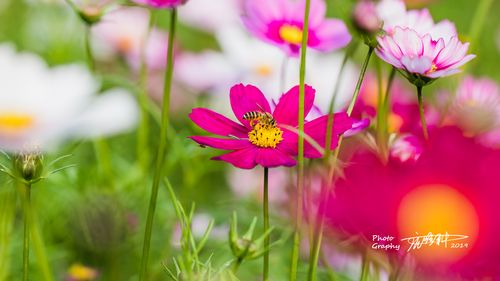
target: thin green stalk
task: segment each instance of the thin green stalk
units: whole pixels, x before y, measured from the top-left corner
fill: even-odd
[[[85,43],[86,61],[89,68],[92,72],[95,72],[95,66],[93,54],[90,41],[91,31],[91,27],[90,25],[86,25],[85,35],[84,39]]]
[[[422,88],[421,86],[417,86],[418,101],[419,109],[420,116],[423,133],[425,140],[427,141],[429,137],[426,123],[423,105]]]
[[[24,213],[23,217],[24,227],[23,252],[23,281],[29,281],[29,263],[30,241],[30,229],[31,199],[31,184],[25,184],[24,205]]]
[[[390,111],[389,105],[390,97],[390,91],[395,76],[396,70],[395,68],[392,68],[389,76],[386,90],[384,95],[379,97],[378,107],[377,114],[377,140],[381,153],[385,159],[388,153],[388,145],[387,141],[388,135],[388,121],[389,123],[388,115]],[[380,79],[379,83],[382,84]]]
[[[300,232],[303,216],[303,202],[304,174],[304,138],[303,134],[304,130],[304,108],[305,86],[306,60],[309,24],[310,0],[305,0],[305,6],[304,19],[302,43],[301,43],[300,66],[299,89],[298,127],[299,132],[298,141],[297,190],[296,215],[296,221],[294,235],[291,266],[290,273],[290,280],[293,281],[297,280],[297,275],[299,255],[300,241],[301,237]]]
[[[242,258],[237,258],[233,264],[232,268],[232,272],[235,274],[236,274],[243,260]]]
[[[147,279],[149,255],[153,222],[155,212],[159,186],[162,173],[167,146],[167,134],[169,123],[170,96],[173,72],[173,41],[175,36],[177,16],[177,10],[173,9],[171,12],[170,26],[168,42],[167,59],[167,66],[165,74],[164,90],[163,97],[160,136],[160,140],[156,161],[153,180],[152,189],[149,206],[144,238],[139,280],[142,281]]]
[[[137,146],[136,151],[140,167],[145,174],[148,170],[150,156],[149,143],[149,129],[148,90],[148,67],[146,57],[146,53],[147,43],[156,18],[154,10],[151,9],[148,29],[142,40],[141,47],[141,61],[139,77],[140,82],[140,87],[138,99],[140,106],[141,113],[140,114],[141,117],[138,130],[137,139]]]
[[[371,56],[374,50],[374,48],[370,46],[369,47],[368,52],[362,67],[353,96],[347,110],[347,114],[350,116],[351,115],[354,108],[355,103],[357,100],[361,87],[363,81],[366,73],[367,67],[369,63]]]
[[[326,203],[322,203],[318,208],[318,223],[316,232],[318,236],[314,237],[313,246],[310,252],[310,259],[308,275],[308,281],[316,280],[317,267],[323,235],[324,225],[324,214],[323,210]],[[360,73],[356,87],[347,113],[350,117],[352,110],[356,101],[363,81],[366,73],[370,58],[373,52],[373,48],[370,46]],[[330,168],[324,184],[328,189],[326,190],[322,188],[322,194],[328,194],[332,188],[332,184],[337,158],[338,160],[339,151],[343,138],[341,135],[333,157],[333,163],[330,163]],[[327,152],[331,149],[330,145],[331,143],[333,124],[333,100],[330,104],[329,119],[327,125],[326,143],[325,160],[329,163],[330,152]],[[346,53],[341,71],[342,72],[348,57]],[[341,73],[339,73],[340,78]]]
[[[263,232],[267,233],[269,229],[269,215],[268,192],[268,177],[269,171],[267,167],[265,167],[264,170],[263,197],[263,211],[264,227]],[[264,239],[264,243],[265,251],[263,265],[263,281],[267,281],[269,277],[269,252],[270,238],[268,234]]]
[[[10,261],[11,253],[10,248],[15,215],[15,211],[16,195],[13,191],[2,191],[0,194],[0,280],[3,281],[7,280],[7,276],[9,276],[10,266]]]
[[[30,228],[31,232],[31,237],[33,241],[34,250],[37,262],[39,269],[42,273],[43,277],[45,281],[53,281],[53,276],[49,264],[45,248],[44,242],[41,235],[38,224],[36,222],[36,214],[33,214],[31,207],[30,209],[30,220],[31,224]]]
[[[334,118],[333,112],[336,98],[343,78],[345,67],[347,63],[348,59],[354,52],[357,48],[358,44],[355,43],[352,47],[347,50],[344,56],[339,72],[335,81],[336,82],[332,97],[329,104],[328,111],[327,129],[325,141],[325,153],[324,158],[327,163],[331,156],[331,152],[332,152],[331,148],[332,130],[333,126]]]
[[[368,254],[366,252],[363,256],[362,263],[362,269],[360,279],[360,281],[367,281],[369,276],[370,267],[370,263],[368,258]]]
[[[478,40],[482,30],[484,26],[485,20],[489,17],[487,17],[491,7],[493,0],[480,0],[473,18],[471,22],[472,22],[469,33],[469,37],[471,44],[470,51],[474,50],[477,45],[479,41]]]
[[[112,187],[114,186],[113,179],[112,164],[110,155],[109,151],[109,147],[106,141],[102,139],[97,139],[94,143],[96,157],[99,163],[103,173],[103,177]],[[86,61],[89,69],[95,74],[96,70],[95,62],[91,46],[91,25],[87,24],[84,38],[86,57]]]

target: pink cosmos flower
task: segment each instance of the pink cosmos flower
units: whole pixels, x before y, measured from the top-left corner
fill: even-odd
[[[407,230],[426,234],[430,231],[437,233],[432,227],[446,229],[447,233],[462,232],[470,236],[468,250],[462,252],[424,246],[420,249],[408,253],[408,258],[416,257],[416,265],[411,270],[419,274],[412,280],[424,280],[423,274],[431,276],[430,280],[464,280],[483,279],[487,277],[500,276],[500,269],[497,265],[500,258],[500,241],[494,237],[500,235],[499,218],[497,214],[500,178],[497,167],[500,163],[500,151],[482,146],[475,139],[464,137],[463,132],[454,126],[436,129],[423,149],[421,155],[415,162],[402,164],[398,159],[391,158],[386,164],[374,152],[360,151],[349,160],[351,164],[344,169],[343,177],[336,181],[335,193],[330,199],[326,214],[327,224],[336,235],[353,243],[370,247],[374,244],[373,235],[393,235],[397,241],[408,236]],[[354,236],[365,237],[365,243],[352,242]],[[400,256],[409,246],[401,242]],[[435,255],[422,255],[421,251],[434,251]]]
[[[268,0],[247,0],[245,3],[245,14],[243,18],[244,23],[250,31],[257,37],[281,48],[290,56],[298,56],[303,35],[304,15],[305,1],[279,0],[270,1]],[[309,21],[308,40],[307,44],[310,48],[325,52],[344,47],[350,42],[351,36],[348,32],[346,25],[339,19],[325,19],[326,6],[323,0],[312,0]]]
[[[475,78],[471,76],[467,76],[463,80],[458,88],[448,111],[444,111],[448,114],[444,116],[446,124],[452,124],[458,126],[469,136],[476,136],[485,145],[496,147],[500,146],[500,87],[496,82],[487,78]],[[449,91],[444,91],[439,94],[445,96],[450,96]]]
[[[437,40],[441,37],[446,42],[452,37],[457,35],[456,26],[448,20],[443,20],[437,23],[435,23],[428,9],[416,10],[411,10],[407,11],[404,1],[400,0],[383,0],[378,3],[376,8],[378,16],[384,23],[383,28],[386,33],[392,34],[397,26],[404,28],[409,28],[415,30],[419,35],[423,36],[426,34],[430,34],[433,40]]]
[[[265,167],[293,166],[297,163],[293,156],[297,155],[297,134],[295,130],[298,124],[298,107],[299,87],[295,86],[282,96],[273,111],[268,101],[256,86],[239,84],[232,87],[230,91],[231,107],[240,124],[210,110],[202,108],[194,108],[190,115],[191,120],[201,128],[224,138],[201,136],[190,137],[199,144],[223,150],[230,150],[231,152],[212,158],[214,160],[221,160],[243,169],[251,169],[258,165]],[[312,139],[319,145],[323,147],[325,143],[326,127],[328,119],[326,115],[306,123],[304,130],[306,135]],[[352,120],[344,113],[336,113],[335,118],[331,148],[336,147],[339,136],[352,127]],[[314,104],[315,90],[309,86],[305,87],[305,117],[309,113]],[[323,155],[306,140],[305,142],[304,155],[308,158],[318,158]]]
[[[429,83],[434,79],[455,74],[460,72],[460,67],[475,57],[475,55],[467,54],[469,43],[463,43],[455,36],[446,41],[442,38],[435,40],[428,34],[420,35],[414,30],[407,28],[396,27],[393,34],[387,34],[378,38],[379,45],[376,52],[379,57],[399,70],[413,83],[420,83],[422,86]]]
[[[168,8],[166,9],[173,8],[174,8],[183,4],[187,2],[187,0],[133,0],[133,2],[134,2],[141,5],[145,5],[149,6],[153,8],[161,9]]]
[[[354,23],[361,31],[371,33],[378,31],[382,25],[382,22],[377,13],[377,8],[374,2],[365,0],[361,0],[363,1],[358,2],[355,7],[352,15]]]

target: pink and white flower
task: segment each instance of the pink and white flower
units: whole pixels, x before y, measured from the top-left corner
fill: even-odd
[[[431,35],[432,39],[437,40],[442,37],[446,43],[452,36],[457,36],[456,26],[451,22],[447,20],[443,20],[437,23],[435,23],[428,9],[416,10],[411,10],[407,11],[404,1],[400,0],[382,0],[376,7],[380,19],[384,22],[383,28],[385,32],[391,34],[394,32],[396,27],[407,28],[414,29],[421,37],[427,34]]]
[[[290,56],[298,56],[303,35],[305,1],[279,0],[272,1],[264,0],[247,0],[245,3],[245,14],[243,18],[244,23],[250,32],[260,39],[276,46],[280,48]],[[345,46],[350,42],[351,38],[346,26],[340,19],[325,19],[326,6],[323,0],[312,0],[311,5],[308,33],[308,47],[322,52],[328,52]]]
[[[447,41],[442,38],[435,39],[429,34],[421,35],[413,29],[407,28],[395,27],[393,34],[387,34],[378,38],[379,45],[376,50],[377,55],[382,59],[404,73],[403,74],[413,83],[423,83],[424,85],[437,78],[452,75],[460,72],[460,67],[475,57],[475,55],[467,54],[469,43],[463,43],[455,36]]]

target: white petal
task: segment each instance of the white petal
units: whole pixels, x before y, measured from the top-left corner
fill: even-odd
[[[132,95],[123,90],[117,89],[113,89],[96,98],[89,106],[87,110],[80,115],[71,126],[71,135],[79,137],[97,137],[111,135],[132,129],[136,125],[138,118],[138,107],[136,102]]]

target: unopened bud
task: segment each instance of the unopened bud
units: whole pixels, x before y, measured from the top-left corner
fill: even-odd
[[[382,25],[382,23],[378,16],[375,3],[371,1],[366,0],[362,0],[357,3],[354,9],[353,16],[353,20],[355,25],[362,33],[373,34],[379,31]]]
[[[89,25],[92,25],[98,23],[101,19],[102,15],[102,10],[100,7],[88,6],[87,7],[83,7],[78,13],[80,17],[83,21]]]
[[[14,165],[16,172],[16,174],[26,181],[32,181],[37,180],[41,176],[43,169],[43,162],[42,155],[38,153],[20,153],[14,160]]]
[[[264,239],[268,237],[273,229],[270,229],[259,237],[254,239],[254,234],[255,226],[257,222],[256,218],[253,219],[251,224],[248,230],[243,236],[239,237],[237,226],[237,218],[236,213],[233,213],[233,219],[231,223],[230,232],[230,246],[233,253],[238,259],[238,260],[253,259],[257,258],[261,256],[267,251],[270,250],[265,248],[264,243]]]

